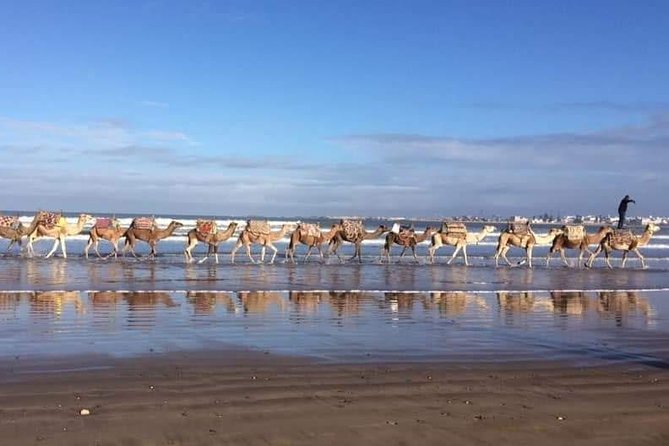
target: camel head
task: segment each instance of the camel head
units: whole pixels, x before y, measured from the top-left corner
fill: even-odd
[[[658,225],[651,223],[645,226],[645,232],[650,232],[648,233],[653,234],[656,232],[660,231],[661,228]]]
[[[561,228],[552,228],[548,231],[548,235],[554,237],[555,237],[564,233],[564,230]]]
[[[87,214],[80,214],[78,218],[79,220],[85,223],[86,223],[92,220],[93,218],[91,215]]]
[[[484,225],[482,232],[487,233],[491,233],[496,231],[497,230],[496,226],[490,225]]]
[[[183,226],[183,223],[176,221],[172,220],[169,225],[174,227],[175,229]]]

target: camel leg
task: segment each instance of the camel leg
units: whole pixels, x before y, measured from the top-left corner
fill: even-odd
[[[357,255],[359,263],[362,263],[361,254],[361,242],[357,244],[356,245],[356,254],[354,255]]]
[[[191,252],[194,247],[193,243],[189,240],[185,248],[184,253],[185,258],[187,263],[193,262],[193,258]]]
[[[273,250],[273,254],[270,260],[269,264],[273,264],[278,251],[278,250],[273,244],[269,244],[266,246],[272,250]]]
[[[533,246],[530,246],[526,248],[526,254],[528,263],[528,267],[531,269],[533,267],[532,264],[532,258]]]
[[[447,262],[447,263],[449,266],[452,262],[454,260],[461,249],[461,247],[460,245],[456,245],[456,247],[451,257]]]
[[[90,258],[89,257],[89,250],[93,243],[93,241],[92,237],[89,237],[88,241],[85,247],[84,254],[86,259]]]
[[[134,240],[132,241],[126,238],[126,239],[123,251],[122,250],[122,255],[125,256],[126,251],[129,249],[134,258],[139,258],[134,249]]]
[[[416,248],[415,246],[411,246],[412,253],[413,257],[417,264],[421,263],[420,262],[416,254]]]
[[[501,248],[499,254],[502,258],[506,262],[508,266],[512,266],[512,264],[506,255],[510,248],[507,246],[505,246]]]
[[[399,259],[403,258],[404,254],[405,255],[407,248],[407,246],[403,246],[403,248],[400,254]]]
[[[613,268],[610,262],[610,251],[607,249],[604,250],[605,256],[605,260],[607,265],[609,269],[611,269]]]
[[[233,263],[234,265],[235,254],[240,247],[242,246],[242,242],[240,241],[238,241],[231,251],[231,263]]]
[[[628,254],[629,251],[625,250],[626,251],[623,251],[622,257],[621,268],[625,268],[626,263]]]
[[[562,259],[564,263],[567,267],[571,267],[571,265],[568,261],[565,254],[565,250],[563,249],[559,251]]]
[[[306,254],[304,258],[303,262],[306,263],[308,259],[311,254],[313,247],[314,246],[309,246]],[[294,259],[293,262],[294,264]]]
[[[601,253],[602,249],[601,245],[599,246],[598,246],[596,250],[590,254],[590,255],[587,262],[586,261],[585,266],[589,268],[593,266],[592,265],[596,257]]]
[[[246,251],[248,256],[250,260],[253,264],[257,263],[253,258],[251,254],[251,245],[250,243],[245,245]],[[264,251],[263,249],[262,255],[260,261],[261,262],[263,261]]]
[[[214,246],[214,252],[215,264],[217,264],[219,263],[218,250],[219,245],[217,244],[215,245]]]
[[[462,249],[465,262],[465,265],[468,266],[469,266],[467,251],[467,245],[465,244]]]
[[[16,242],[16,240],[11,240],[11,241],[8,246],[4,253],[4,255],[7,255],[9,252],[11,248]]]
[[[266,252],[266,246],[264,243],[261,248],[260,263],[264,263],[265,256]]]
[[[584,250],[580,250],[578,260],[578,267],[581,268],[582,266],[582,260],[584,256],[585,252]]]
[[[319,254],[321,263],[322,262],[324,262],[324,255],[322,251],[322,250],[320,243],[317,247]]]
[[[643,269],[647,268],[646,267],[645,260],[643,256],[641,255],[639,250],[637,249],[639,248],[632,249],[634,250],[632,251],[636,254],[640,261]]]
[[[546,257],[546,268],[549,268],[550,266],[550,260],[553,253],[554,252],[552,248],[550,248],[548,253]]]
[[[94,249],[95,252],[98,257],[98,258],[102,258],[102,256],[99,251],[99,242],[100,241],[96,240],[93,245]],[[112,254],[115,247],[113,241],[112,243]],[[106,257],[108,257],[112,255],[111,252],[109,256]]]
[[[54,241],[53,247],[52,248],[49,253],[44,257],[46,258],[50,258],[55,252],[60,242],[60,239],[56,238]]]

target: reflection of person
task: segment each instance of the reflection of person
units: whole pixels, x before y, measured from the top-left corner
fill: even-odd
[[[617,229],[622,229],[624,226],[625,217],[627,210],[628,203],[635,203],[635,201],[628,196],[630,195],[626,195],[621,201],[618,208],[619,218]]]

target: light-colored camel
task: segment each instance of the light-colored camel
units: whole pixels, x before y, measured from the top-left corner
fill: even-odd
[[[323,261],[323,254],[321,245],[325,243],[329,243],[336,233],[338,229],[338,227],[335,223],[327,233],[320,232],[319,236],[309,235],[305,229],[299,224],[297,228],[291,235],[289,244],[286,250],[285,255],[286,259],[295,263],[294,256],[295,249],[298,244],[302,244],[307,245],[308,249],[303,261],[306,262],[314,248],[318,250],[320,258]]]
[[[375,231],[371,232],[364,231],[360,236],[350,240],[346,235],[342,225],[337,223],[338,228],[335,234],[329,244],[330,248],[328,254],[335,254],[341,262],[342,260],[338,253],[338,250],[344,241],[354,244],[355,249],[353,255],[348,261],[352,260],[357,257],[359,262],[361,263],[361,245],[364,240],[374,239],[378,237],[389,230],[384,225],[380,225]]]
[[[138,240],[145,242],[150,245],[150,252],[149,257],[154,258],[157,254],[156,247],[158,242],[161,240],[171,236],[176,229],[184,225],[180,222],[172,220],[166,228],[162,229],[139,229],[132,226],[126,230],[124,235],[125,239],[125,244],[122,252],[123,256],[129,248],[134,257],[138,259],[138,257],[135,251],[135,245]]]
[[[612,228],[608,226],[601,226],[595,234],[589,234],[585,233],[583,238],[579,240],[569,240],[568,235],[565,233],[560,234],[555,237],[546,258],[546,267],[549,267],[551,257],[554,252],[559,252],[564,264],[569,267],[571,266],[565,255],[565,249],[578,249],[579,251],[578,264],[580,268],[583,265],[582,260],[585,253],[592,254],[588,246],[598,244],[610,233],[614,231]]]
[[[400,255],[400,259],[404,256],[407,249],[411,248],[414,260],[418,263],[418,259],[416,255],[416,245],[426,240],[427,240],[435,234],[436,230],[428,226],[422,234],[417,234],[413,233],[410,237],[401,238],[400,235],[394,232],[389,232],[386,236],[384,246],[382,252],[382,261],[384,257],[389,264],[390,260],[390,252],[394,244],[396,244],[403,247]]]
[[[0,237],[11,240],[5,252],[6,255],[14,245],[17,244],[20,252],[22,245],[22,238],[28,235],[34,231],[42,217],[42,212],[40,211],[34,217],[29,226],[24,226],[20,221],[16,227],[0,226]]]
[[[506,255],[508,251],[511,247],[517,247],[526,250],[526,260],[520,263],[527,262],[529,268],[532,268],[532,254],[534,246],[550,246],[556,236],[562,233],[562,229],[556,228],[551,228],[547,234],[538,234],[534,233],[530,226],[528,234],[522,236],[506,230],[501,233],[499,237],[495,255],[494,256],[496,266],[498,266],[499,257],[502,257],[510,267],[511,264]]]
[[[613,233],[608,234],[600,243],[596,251],[591,254],[586,266],[591,267],[596,257],[604,250],[606,263],[609,268],[613,268],[610,262],[610,255],[612,251],[623,251],[622,258],[621,268],[625,267],[627,256],[630,251],[635,253],[641,262],[642,268],[646,268],[645,260],[637,248],[645,246],[649,243],[654,233],[659,231],[660,227],[651,223],[646,226],[642,236],[633,236],[631,240],[627,242],[617,240],[613,237]]]
[[[200,232],[195,228],[191,230],[187,233],[187,243],[184,252],[186,259],[189,263],[193,261],[192,251],[199,241],[208,245],[208,251],[206,256],[197,262],[200,263],[204,263],[210,256],[213,253],[215,259],[215,263],[219,264],[218,253],[218,245],[221,243],[226,241],[231,238],[238,225],[238,222],[231,222],[224,231],[218,231],[214,234],[204,234]]]
[[[34,230],[28,236],[27,253],[32,256],[34,254],[33,245],[34,241],[40,238],[51,238],[55,239],[52,249],[44,258],[50,258],[55,252],[60,244],[63,258],[67,258],[65,239],[69,236],[79,235],[83,230],[85,224],[92,219],[92,216],[85,214],[80,214],[75,225],[71,225],[66,223],[48,228],[39,223]]]
[[[246,227],[240,234],[237,242],[231,253],[231,262],[234,263],[235,253],[241,246],[245,246],[247,254],[252,263],[257,263],[253,258],[251,254],[251,244],[258,244],[262,246],[260,259],[259,263],[263,263],[265,258],[266,248],[270,248],[273,252],[272,258],[269,263],[273,263],[277,253],[277,248],[272,244],[275,242],[282,239],[291,229],[291,225],[287,224],[284,224],[279,231],[271,232],[268,234],[259,234],[253,233]]]
[[[430,263],[433,263],[434,259],[435,253],[439,248],[445,245],[455,246],[455,249],[447,264],[451,264],[461,250],[463,254],[465,265],[469,266],[467,254],[467,246],[470,244],[478,244],[490,234],[496,231],[496,227],[491,225],[485,225],[480,232],[467,233],[465,238],[456,233],[446,233],[438,232],[432,236],[432,242],[430,247],[428,250]]]
[[[113,220],[112,225],[106,228],[101,228],[94,225],[89,232],[89,238],[84,253],[86,258],[88,258],[90,247],[93,246],[95,252],[100,259],[102,257],[98,249],[99,240],[104,240],[110,242],[112,246],[112,252],[105,257],[106,258],[113,256],[117,259],[118,247],[118,243],[127,230],[126,228],[122,228],[117,224],[116,220]]]

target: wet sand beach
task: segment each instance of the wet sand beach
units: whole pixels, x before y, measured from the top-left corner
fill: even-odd
[[[149,445],[292,444],[316,445],[345,444],[537,444],[666,444],[669,439],[669,376],[665,370],[644,366],[582,367],[547,361],[524,363],[428,363],[322,364],[303,359],[232,350],[219,350],[211,352],[185,353],[131,359],[89,358],[44,363],[18,360],[2,363],[0,376],[3,383],[0,418],[0,438],[11,439],[11,444],[68,445]],[[81,409],[90,410],[90,415],[80,416]]]

